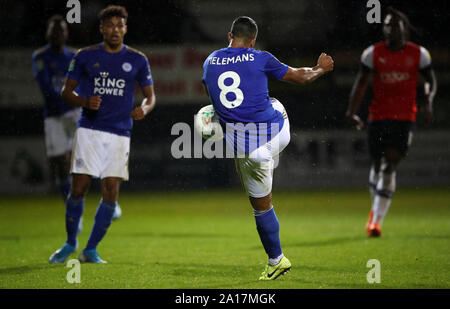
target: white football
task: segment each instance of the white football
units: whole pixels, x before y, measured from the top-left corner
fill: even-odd
[[[194,121],[194,127],[195,131],[199,134],[205,139],[214,142],[220,140],[224,137],[221,125],[220,125],[218,117],[212,105],[203,106],[195,116]]]

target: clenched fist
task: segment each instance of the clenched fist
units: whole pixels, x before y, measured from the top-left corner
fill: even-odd
[[[334,67],[334,62],[331,56],[328,55],[324,53],[320,53],[322,54],[319,56],[317,65],[323,69],[326,72],[332,71]]]
[[[144,118],[145,116],[145,114],[141,106],[134,108],[130,114],[133,120],[140,120]]]
[[[360,117],[355,114],[354,114],[347,112],[346,114],[346,118],[349,124],[354,125],[358,131],[363,129],[364,127],[364,123],[360,118]]]
[[[101,107],[100,106],[102,100],[100,96],[90,96],[87,101],[86,108],[93,110],[97,110]]]

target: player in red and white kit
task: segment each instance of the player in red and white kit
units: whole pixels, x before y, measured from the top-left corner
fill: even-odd
[[[423,109],[425,126],[432,122],[432,110],[433,98],[437,90],[435,74],[431,66],[431,58],[429,52],[423,47],[408,41],[410,24],[408,18],[402,13],[390,7],[383,23],[383,33],[386,40],[375,44],[365,49],[361,57],[361,65],[352,89],[346,116],[348,120],[360,130],[364,127],[364,123],[356,114],[363,98],[370,76],[373,75],[373,99],[369,107],[368,128],[368,141],[371,160],[371,167],[369,175],[369,184],[373,202],[366,228],[369,237],[376,237],[381,235],[381,225],[390,205],[392,197],[396,188],[396,168],[401,159],[405,157],[412,140],[412,133],[416,119],[417,110],[416,101],[416,89],[420,73],[423,77],[425,82],[424,86],[425,102],[419,106]]]

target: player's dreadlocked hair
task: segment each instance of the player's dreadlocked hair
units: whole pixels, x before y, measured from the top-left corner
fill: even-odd
[[[124,18],[126,21],[128,17],[128,13],[125,7],[117,5],[110,5],[99,12],[98,17],[101,22],[102,22],[106,19],[112,17],[119,17]]]
[[[407,38],[409,38],[411,30],[415,32],[417,32],[417,30],[415,27],[414,28],[410,22],[408,17],[402,12],[390,6],[390,7],[387,8],[387,14],[390,14],[401,20],[402,20],[406,27],[406,34]]]
[[[252,18],[245,16],[240,16],[233,21],[232,26],[230,31],[232,35],[233,38],[238,38],[243,39],[246,43],[252,40],[256,37],[258,30],[257,24],[256,23]]]

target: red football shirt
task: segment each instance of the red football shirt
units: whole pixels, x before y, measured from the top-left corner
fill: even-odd
[[[373,51],[372,68],[374,72],[373,85],[373,100],[369,107],[369,120],[375,121],[389,119],[394,120],[415,121],[417,112],[416,99],[416,93],[419,71],[421,64],[421,48],[420,46],[408,41],[404,49],[397,51],[392,51],[388,49],[385,42],[380,42],[373,45]]]

